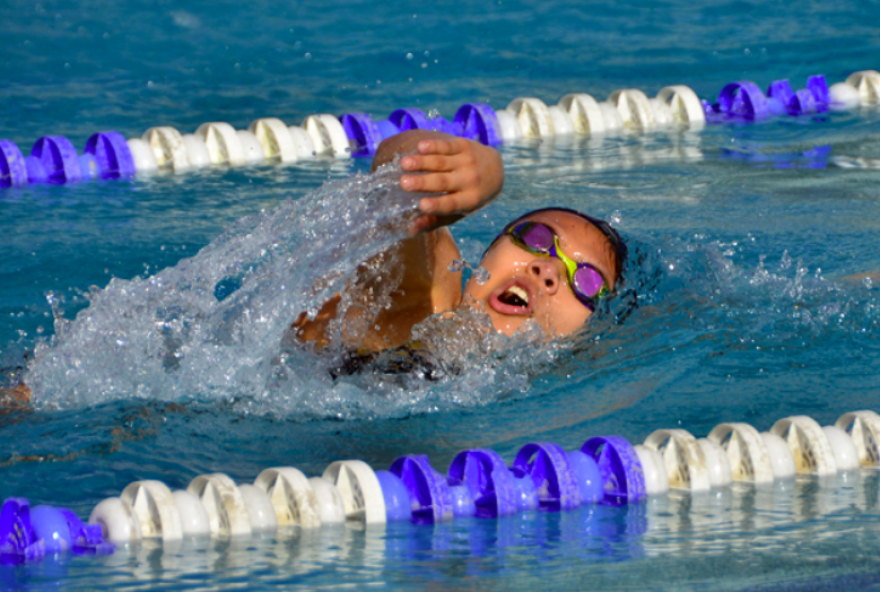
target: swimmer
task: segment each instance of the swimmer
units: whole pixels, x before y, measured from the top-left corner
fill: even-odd
[[[598,301],[616,288],[626,256],[626,247],[618,234],[607,223],[566,208],[548,208],[530,212],[509,223],[486,250],[480,265],[488,271],[488,281],[480,283],[472,277],[462,289],[461,272],[451,265],[461,256],[448,227],[494,200],[501,191],[505,176],[499,151],[473,141],[437,132],[412,130],[387,139],[379,147],[372,164],[372,171],[400,156],[400,166],[405,172],[399,183],[405,191],[441,194],[419,200],[419,214],[408,228],[408,237],[364,265],[392,262],[402,270],[402,281],[390,295],[390,304],[373,319],[369,315],[379,279],[354,279],[347,288],[351,301],[343,317],[345,327],[367,327],[356,335],[343,332],[343,347],[364,356],[407,346],[414,326],[433,315],[448,314],[463,306],[471,307],[486,314],[497,331],[509,336],[531,319],[550,337],[557,338],[572,334],[582,327],[594,312]],[[338,293],[322,306],[313,319],[302,312],[290,327],[297,340],[321,348],[329,344],[331,322],[336,319],[342,295]],[[7,391],[0,390],[0,407],[19,408],[30,400],[30,390],[23,384]]]
[[[482,284],[471,278],[462,291],[461,272],[449,269],[461,255],[447,227],[493,200],[501,191],[505,174],[499,152],[494,149],[472,141],[437,132],[413,130],[389,138],[380,145],[373,162],[372,171],[401,154],[400,167],[406,172],[399,181],[404,190],[443,194],[437,197],[423,197],[419,204],[420,215],[409,228],[410,236],[381,257],[395,257],[404,270],[401,284],[391,295],[391,308],[382,311],[354,343],[345,343],[360,353],[372,353],[405,346],[415,325],[433,314],[447,313],[461,306],[471,306],[488,315],[496,331],[510,336],[529,319],[535,320],[549,337],[567,336],[581,328],[594,311],[598,300],[613,291],[619,280],[627,249],[618,234],[605,222],[565,208],[547,208],[528,213],[507,225],[487,249],[480,264],[489,272],[489,280]],[[303,313],[292,325],[299,340],[327,345],[329,323],[336,318],[341,295],[337,294],[310,320]],[[375,286],[367,282],[355,283],[354,305],[347,309],[345,326],[365,326],[358,319],[368,309]]]

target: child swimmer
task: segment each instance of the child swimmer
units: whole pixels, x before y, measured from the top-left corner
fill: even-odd
[[[461,271],[455,271],[454,263],[461,256],[447,227],[491,202],[500,192],[505,178],[500,154],[494,149],[472,141],[437,132],[414,130],[389,138],[380,145],[371,166],[373,171],[400,155],[400,167],[406,172],[399,181],[405,191],[441,194],[420,199],[419,214],[408,228],[409,237],[377,257],[379,263],[394,261],[403,275],[399,285],[389,294],[390,305],[383,308],[375,318],[368,318],[379,279],[355,281],[349,286],[351,301],[344,314],[344,326],[367,327],[353,338],[352,332],[342,334],[343,346],[364,356],[407,346],[414,326],[433,315],[447,313],[465,305],[487,314],[496,331],[509,336],[530,319],[539,324],[546,335],[559,338],[579,330],[594,312],[597,300],[616,288],[628,252],[619,235],[605,222],[565,208],[547,208],[527,213],[506,226],[485,252],[480,265],[488,271],[488,280],[482,283],[472,277],[462,290]],[[298,340],[322,348],[331,342],[330,324],[336,317],[342,297],[339,293],[325,303],[312,319],[301,313],[291,327]],[[31,397],[30,389],[23,383],[12,389],[0,390],[0,408],[25,408]]]
[[[461,271],[453,271],[453,262],[461,256],[447,227],[493,200],[501,191],[505,174],[499,152],[489,146],[437,132],[412,130],[387,139],[379,146],[373,162],[372,171],[401,154],[400,167],[407,173],[399,180],[403,190],[442,194],[437,197],[424,197],[419,204],[420,216],[409,226],[409,237],[397,244],[387,256],[394,256],[402,268],[403,280],[391,296],[391,306],[381,312],[355,343],[345,343],[362,355],[405,346],[415,325],[431,315],[449,312],[462,305],[470,306],[488,315],[496,331],[509,336],[530,319],[538,323],[547,336],[563,337],[577,331],[594,312],[596,301],[616,288],[628,250],[620,237],[607,223],[566,208],[548,208],[530,212],[508,224],[486,251],[480,264],[488,273],[488,281],[481,283],[472,277],[462,290]],[[298,338],[324,347],[329,341],[328,326],[336,316],[341,296],[337,294],[321,308],[314,320],[302,315],[292,324]],[[365,325],[357,322],[369,305],[375,285],[354,282],[354,305],[345,312],[345,324]]]

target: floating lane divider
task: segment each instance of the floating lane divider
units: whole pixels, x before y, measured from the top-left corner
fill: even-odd
[[[494,146],[524,138],[537,138],[575,134],[596,135],[625,131],[644,133],[678,126],[697,131],[709,124],[733,121],[754,121],[773,116],[797,116],[880,104],[880,73],[872,69],[853,73],[844,81],[828,87],[823,75],[809,77],[806,88],[794,91],[787,79],[771,82],[766,94],[752,81],[737,81],[724,86],[715,103],[699,99],[691,88],[681,85],[666,86],[652,99],[639,89],[617,90],[602,103],[585,93],[565,94],[556,105],[549,106],[536,97],[515,98],[505,109],[496,111],[482,103],[464,104],[450,121],[412,108],[393,111],[387,120],[376,120],[366,113],[347,113],[338,118],[328,114],[309,115],[300,126],[289,126],[276,117],[256,120],[245,130],[236,130],[226,122],[203,123],[193,134],[182,134],[171,126],[150,127],[140,138],[127,139],[113,131],[96,133],[87,140],[82,156],[64,136],[45,136],[37,140],[26,158],[14,142],[0,139],[0,187],[20,186],[30,183],[66,183],[95,178],[116,179],[162,170],[176,173],[212,165],[240,166],[264,162],[290,163],[316,157],[343,158],[373,155],[381,141],[403,131],[416,129],[441,131]]]
[[[729,487],[733,481],[762,485],[803,475],[821,478],[859,469],[880,469],[880,415],[868,410],[844,413],[834,425],[822,427],[808,416],[793,416],[779,420],[764,434],[746,423],[722,423],[701,440],[682,429],[661,429],[650,434],[643,444],[633,446],[620,436],[591,437],[577,450],[567,451],[553,442],[531,442],[520,449],[509,467],[492,449],[465,450],[455,456],[445,476],[432,467],[426,455],[412,454],[395,459],[388,470],[375,471],[359,459],[332,462],[320,477],[308,477],[293,467],[272,467],[261,472],[252,484],[237,484],[223,472],[196,476],[185,490],[172,491],[163,483],[152,479],[128,484],[119,496],[101,501],[93,510],[86,524],[66,508],[42,505],[32,507],[24,498],[7,498],[0,509],[0,563],[17,564],[41,560],[45,555],[63,552],[102,554],[112,553],[116,545],[129,546],[146,539],[169,542],[183,539],[244,537],[292,526],[308,529],[354,521],[369,526],[407,520],[417,524],[434,524],[465,516],[492,519],[529,511],[561,512],[592,504],[622,506],[678,490],[694,494]]]

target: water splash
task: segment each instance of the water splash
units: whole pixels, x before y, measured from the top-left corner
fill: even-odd
[[[116,279],[87,295],[90,304],[71,321],[57,315],[55,336],[38,346],[26,379],[38,408],[74,408],[133,398],[163,401],[198,400],[230,405],[242,412],[299,418],[320,417],[345,418],[387,416],[482,404],[512,392],[528,392],[528,375],[556,358],[568,346],[546,342],[537,325],[526,327],[512,339],[495,333],[487,317],[477,311],[461,310],[428,320],[412,334],[420,352],[429,352],[427,363],[400,373],[388,372],[387,354],[351,376],[334,372],[346,350],[340,347],[317,351],[291,338],[290,325],[301,312],[313,317],[328,298],[341,291],[340,319],[352,302],[344,287],[352,278],[378,280],[372,314],[380,312],[401,279],[392,258],[375,257],[403,237],[417,210],[418,196],[399,189],[400,168],[394,163],[376,173],[329,184],[302,198],[238,221],[196,255],[146,278]],[[337,321],[331,328],[332,336],[356,330]]]

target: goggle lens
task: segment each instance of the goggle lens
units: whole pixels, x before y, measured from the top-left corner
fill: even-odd
[[[527,222],[515,228],[514,232],[523,243],[529,247],[540,252],[549,254],[554,245],[554,234],[550,228],[542,224],[531,223]]]
[[[594,297],[600,293],[605,286],[604,280],[600,274],[595,269],[582,267],[575,272],[573,277],[574,287],[577,292],[590,297]]]

